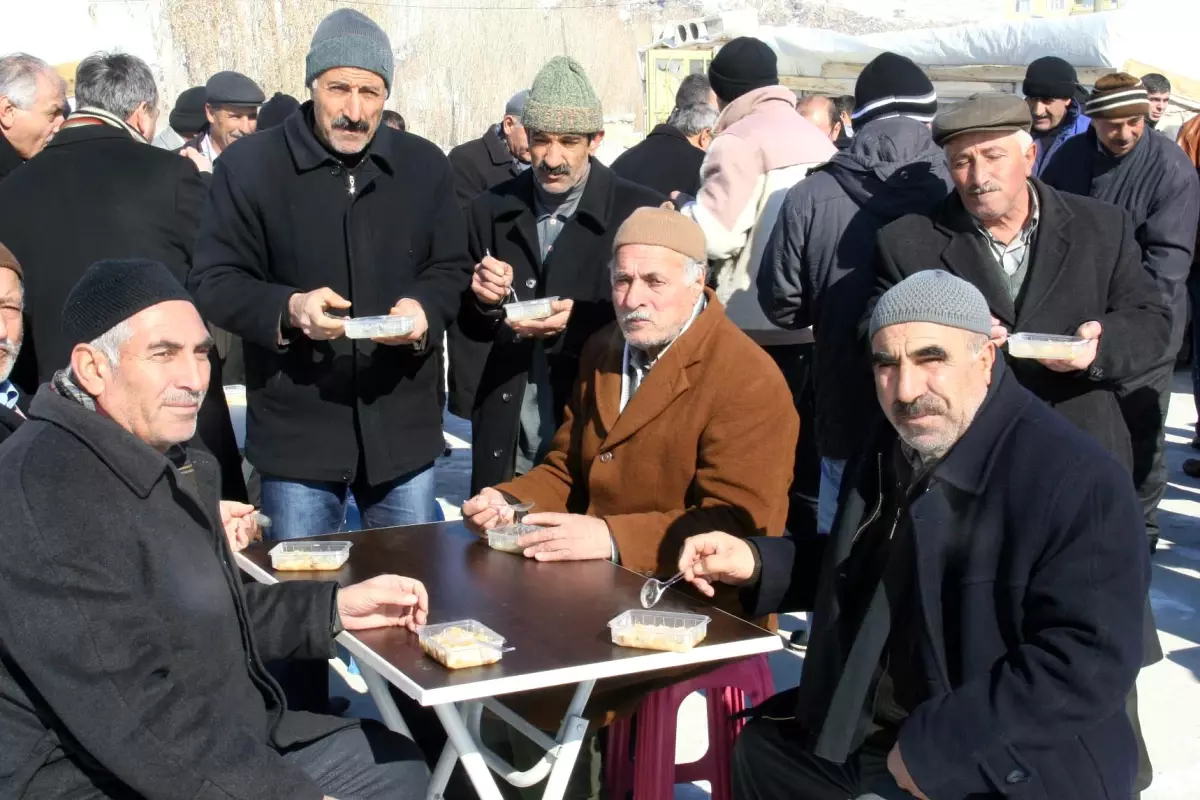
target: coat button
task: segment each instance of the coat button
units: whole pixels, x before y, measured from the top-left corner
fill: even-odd
[[[529,278],[525,283],[526,287],[531,289],[535,288],[537,284],[537,280],[534,278]]]
[[[606,463],[612,460],[613,456],[611,452],[606,451],[600,455],[599,460],[602,462]]]
[[[503,451],[498,449],[494,450],[492,454],[494,458],[499,458],[503,455]]]
[[[1012,770],[1005,778],[1005,783],[1012,785],[1020,783],[1027,780],[1029,776],[1023,770]]]
[[[503,402],[510,402],[512,398],[512,394],[509,392],[502,392],[501,398]]]

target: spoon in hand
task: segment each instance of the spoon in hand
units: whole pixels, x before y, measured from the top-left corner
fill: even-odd
[[[679,581],[683,578],[683,573],[681,572],[664,582],[654,578],[650,578],[643,586],[640,595],[641,602],[644,608],[649,609],[655,606],[659,601],[666,590],[668,588]]]

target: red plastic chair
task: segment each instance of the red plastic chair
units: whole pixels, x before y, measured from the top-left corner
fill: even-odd
[[[711,783],[713,800],[732,800],[730,782],[733,745],[745,722],[731,717],[744,709],[761,703],[774,693],[773,680],[765,654],[724,665],[709,673],[655,692],[645,699],[632,719],[615,721],[609,728],[606,761],[606,786],[613,800],[625,800],[631,790],[636,800],[672,800],[675,784],[704,780]],[[685,764],[675,764],[677,723],[680,705],[686,697],[698,690],[706,690],[709,746],[705,755],[697,761]],[[630,740],[634,719],[637,725],[636,750],[630,759]]]

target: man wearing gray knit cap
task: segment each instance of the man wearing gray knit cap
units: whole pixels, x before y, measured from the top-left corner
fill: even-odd
[[[1000,797],[1014,792],[1075,799],[1131,795],[1139,759],[1131,724],[1122,707],[1142,662],[1143,607],[1149,572],[1136,494],[1124,468],[1093,439],[1024,389],[995,351],[988,305],[976,287],[944,271],[920,271],[881,296],[871,319],[871,353],[877,396],[885,416],[845,474],[835,526],[830,535],[739,538],[713,532],[687,539],[677,567],[696,588],[710,595],[713,581],[739,585],[747,615],[816,611],[799,689],[766,700],[738,739],[733,753],[733,795],[741,800],[814,800]]]

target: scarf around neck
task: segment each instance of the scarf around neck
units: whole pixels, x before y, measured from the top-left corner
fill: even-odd
[[[143,135],[123,120],[105,110],[93,107],[83,107],[71,114],[66,123],[67,127],[82,123],[102,124],[123,130],[131,136],[135,141],[145,144],[149,143]]]

